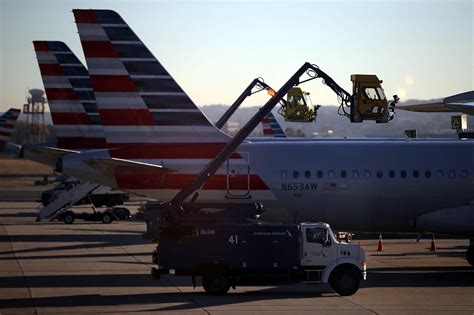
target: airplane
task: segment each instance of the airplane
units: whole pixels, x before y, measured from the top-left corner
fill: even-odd
[[[441,100],[434,101],[417,104],[407,104],[402,106],[398,106],[397,109],[418,112],[458,112],[470,115],[474,115],[474,89],[473,91],[469,91],[447,97]]]
[[[75,153],[86,150],[99,149],[105,149],[106,145],[104,133],[89,76],[89,72],[67,45],[60,41],[34,41],[33,43],[40,71],[48,100],[57,142],[48,146],[41,144],[29,149],[29,153],[38,153],[29,157],[35,158],[54,166],[56,160],[47,155],[57,148],[60,149],[53,156]],[[276,120],[272,112],[262,120],[265,136],[286,137],[281,127]]]
[[[50,145],[40,144],[24,150],[24,156],[35,161],[54,166],[59,156],[91,150],[106,149],[106,145],[103,128],[91,84],[88,71],[65,43],[58,41],[35,41],[33,42],[42,79],[49,102],[53,125],[58,143]],[[276,120],[271,127],[275,128],[275,134],[283,133]],[[69,181],[78,181],[69,177]],[[101,192],[106,188],[101,186]],[[269,121],[265,116],[264,121]],[[273,115],[270,119],[274,119]]]
[[[323,220],[342,230],[361,231],[430,231],[474,238],[474,141],[382,139],[347,140],[339,139],[334,141],[244,141],[237,150],[200,190],[196,202],[220,202],[263,203],[268,213],[296,222]],[[100,117],[104,127],[107,149],[63,155],[58,162],[58,168],[67,174],[159,200],[170,200],[178,191],[187,186],[200,170],[230,141],[231,137],[214,127],[118,14],[109,10],[73,10],[87,63]],[[473,264],[474,246],[470,245],[467,254],[468,261]]]
[[[4,153],[13,152],[18,152],[19,148],[18,144],[10,143],[9,141],[15,129],[17,122],[17,120],[21,112],[20,109],[11,108],[0,117],[0,152],[6,152]]]

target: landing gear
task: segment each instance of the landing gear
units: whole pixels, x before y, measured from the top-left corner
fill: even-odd
[[[466,253],[466,258],[469,264],[474,267],[474,239],[471,239],[470,241],[470,245]]]

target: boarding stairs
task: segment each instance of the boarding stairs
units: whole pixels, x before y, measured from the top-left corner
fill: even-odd
[[[86,181],[81,181],[76,184],[72,184],[58,194],[52,197],[48,202],[46,206],[41,205],[38,207],[39,213],[37,218],[37,222],[43,219],[52,219],[62,210],[68,209],[73,206],[79,201],[86,197],[93,191],[101,185]]]

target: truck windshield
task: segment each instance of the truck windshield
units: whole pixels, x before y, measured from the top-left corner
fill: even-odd
[[[303,98],[300,96],[293,96],[289,95],[288,98],[288,103],[295,106],[304,106],[305,104]]]
[[[367,87],[369,88],[365,88],[364,91],[363,95],[364,99],[369,100],[378,100],[379,98],[378,94],[376,89],[372,87]]]

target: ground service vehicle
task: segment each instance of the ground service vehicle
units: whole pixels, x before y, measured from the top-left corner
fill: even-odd
[[[343,240],[348,243],[351,243],[352,239],[353,239],[354,233],[347,232],[343,231],[339,231],[335,232],[335,235],[338,240]]]
[[[104,205],[110,207],[122,204],[129,199],[128,195],[121,191],[112,189],[104,186],[100,186],[90,193],[74,204],[76,205],[87,204],[92,203],[96,207],[101,207]],[[71,185],[77,185],[80,181],[72,181],[58,184],[57,186],[51,189],[44,191],[41,196],[41,202],[45,207],[53,197],[58,195],[68,188]]]
[[[288,91],[287,95],[287,99],[279,109],[278,113],[284,117],[286,121],[301,122],[311,122],[315,120],[317,115],[317,111],[320,106],[313,106],[309,97],[310,93],[302,90],[300,87],[293,87]]]
[[[192,276],[194,285],[196,276],[202,276],[203,286],[207,294],[224,294],[238,285],[265,285],[307,283],[329,283],[336,292],[344,296],[354,294],[358,289],[361,280],[366,278],[365,251],[359,246],[338,241],[327,223],[302,223],[298,225],[255,224],[203,224],[184,224],[162,227],[158,237],[159,243],[154,260],[158,263],[158,267],[152,269],[152,275],[157,278],[164,274],[170,274],[178,276]]]
[[[131,220],[131,213],[127,208],[123,207],[115,207],[113,208],[107,209],[103,212],[99,211],[95,211],[92,213],[82,212],[84,213],[76,213],[72,211],[68,210],[59,214],[56,218],[57,220],[62,221],[66,224],[71,224],[77,219],[81,219],[85,221],[92,221],[101,222],[105,224],[108,224],[115,220],[117,221],[122,220]]]

